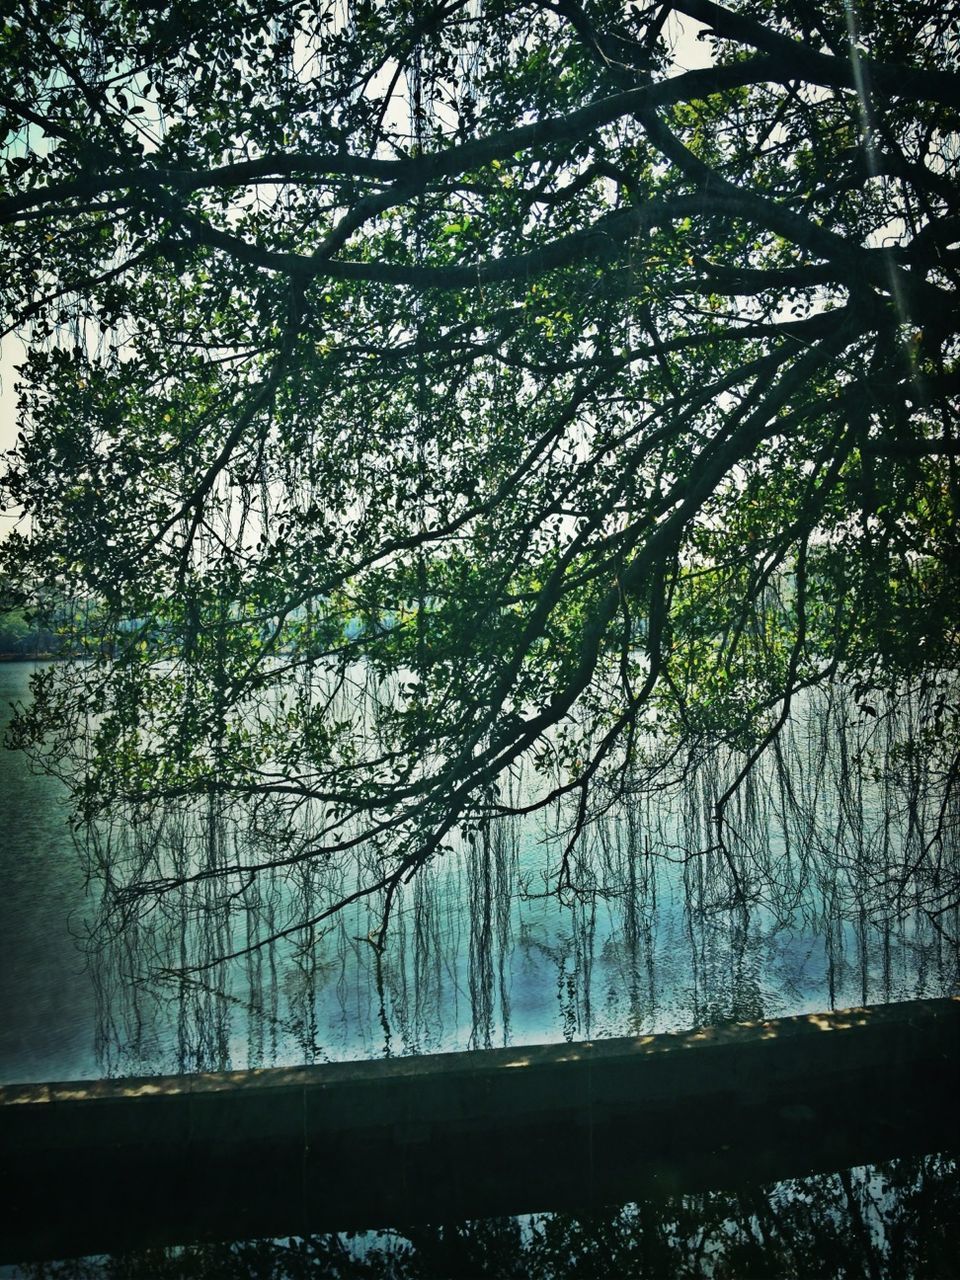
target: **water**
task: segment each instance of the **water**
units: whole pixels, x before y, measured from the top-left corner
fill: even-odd
[[[75,1074],[96,1075],[93,1036],[98,1014],[95,986],[80,939],[89,901],[80,862],[68,827],[64,791],[59,781],[31,771],[23,756],[4,750],[0,752],[0,1036],[0,1069],[2,1081],[69,1078]],[[26,698],[32,662],[0,662],[0,724],[5,732],[11,713],[10,702]]]
[[[60,784],[31,773],[21,755],[0,754],[0,802],[5,820],[0,911],[0,1072],[5,1082],[220,1069],[645,1033],[864,1003],[949,994],[957,988],[956,915],[929,916],[958,860],[954,833],[927,848],[935,810],[901,770],[855,787],[843,760],[878,729],[849,723],[832,707],[810,701],[773,757],[731,804],[732,851],[752,898],[748,909],[732,905],[728,862],[718,853],[685,859],[721,775],[703,771],[674,793],[620,804],[587,830],[570,867],[571,890],[553,893],[568,813],[494,822],[474,846],[462,845],[420,872],[398,897],[382,955],[367,940],[378,922],[377,900],[360,900],[331,922],[250,951],[262,938],[308,918],[370,871],[369,855],[262,876],[256,887],[232,885],[228,896],[213,879],[169,895],[137,924],[120,933],[85,883],[83,854],[123,875],[133,870],[219,865],[270,847],[269,814],[240,816],[208,802],[143,823],[102,826],[84,850],[72,841]],[[28,665],[0,666],[2,701],[26,697]],[[897,715],[890,715],[885,732],[897,738]],[[225,964],[217,957],[247,951]]]
[[[931,1154],[726,1192],[678,1196],[665,1203],[644,1201],[588,1214],[538,1214],[373,1232],[196,1244],[0,1270],[0,1274],[23,1280],[73,1280],[159,1278],[272,1276],[277,1280],[319,1280],[334,1276],[344,1280],[448,1280],[452,1277],[597,1280],[612,1276],[797,1279],[813,1276],[867,1276],[875,1280],[956,1276],[956,1225],[960,1201],[956,1158]]]

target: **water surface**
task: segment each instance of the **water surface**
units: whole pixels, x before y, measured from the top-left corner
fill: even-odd
[[[585,831],[571,865],[571,890],[554,892],[568,814],[551,810],[525,819],[505,819],[422,870],[398,898],[382,956],[367,940],[377,922],[376,903],[357,902],[335,921],[218,964],[216,959],[309,917],[366,873],[365,856],[263,876],[255,885],[226,895],[213,880],[168,897],[122,933],[102,916],[96,884],[84,884],[83,849],[116,868],[144,865],[189,868],[261,853],[272,837],[265,825],[204,804],[143,823],[102,826],[85,845],[72,839],[61,784],[32,772],[22,754],[0,753],[3,897],[0,903],[0,1077],[5,1082],[219,1069],[647,1033],[860,1004],[949,994],[957,989],[956,912],[932,918],[927,907],[939,890],[931,878],[957,867],[956,831],[947,827],[932,847],[933,800],[899,773],[854,786],[846,758],[877,744],[877,726],[838,719],[836,708],[808,699],[776,751],[731,805],[732,850],[751,896],[748,907],[732,906],[728,859],[718,853],[684,856],[707,842],[703,816],[720,777],[703,770],[674,793],[625,799]],[[1,701],[27,697],[28,663],[0,666]],[[891,742],[899,731],[894,715],[884,722]]]

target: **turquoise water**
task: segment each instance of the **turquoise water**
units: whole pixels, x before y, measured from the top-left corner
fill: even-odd
[[[85,885],[83,851],[68,831],[63,789],[10,750],[0,754],[3,896],[0,905],[0,1078],[5,1082],[215,1069],[647,1033],[718,1022],[952,993],[958,986],[954,920],[938,916],[939,931],[922,908],[932,891],[920,865],[912,879],[901,875],[929,818],[891,783],[851,795],[847,775],[831,762],[838,729],[811,703],[785,738],[778,771],[761,772],[736,800],[737,858],[753,892],[749,909],[730,908],[725,863],[717,854],[681,860],[679,853],[716,778],[697,779],[673,799],[624,801],[585,833],[573,871],[578,892],[561,899],[550,890],[562,843],[563,813],[501,822],[477,846],[458,848],[419,873],[398,900],[382,957],[366,940],[378,917],[373,907],[357,903],[324,930],[307,931],[220,965],[213,961],[309,916],[364,875],[362,861],[263,877],[257,886],[228,898],[212,885],[168,897],[135,928],[118,937],[101,916],[96,878]],[[200,811],[130,828],[100,830],[97,853],[118,869],[139,858],[182,867],[261,851],[270,831],[233,814]],[[0,665],[0,702],[27,697],[28,663]],[[949,841],[938,852],[940,867],[957,853]]]
[[[7,750],[0,751],[0,1042],[0,1069],[3,1081],[66,1078],[95,1074],[92,1033],[97,1019],[97,1001],[93,979],[80,940],[88,902],[83,875],[67,823],[64,789],[55,779],[33,772],[24,757]],[[0,662],[0,722],[5,730],[11,714],[10,703],[27,697],[32,662]]]

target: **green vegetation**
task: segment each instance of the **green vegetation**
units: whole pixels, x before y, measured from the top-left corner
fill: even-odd
[[[54,633],[46,627],[39,627],[30,622],[22,609],[14,609],[0,614],[0,658],[25,658],[46,657],[57,652],[58,640]]]
[[[623,4],[611,0],[282,2],[278,0],[98,4],[68,0],[21,7],[0,29],[0,92],[8,194],[0,201],[5,291],[28,353],[20,375],[22,433],[2,483],[6,503],[26,516],[0,553],[0,568],[23,592],[99,601],[91,662],[44,673],[14,736],[68,772],[83,815],[217,796],[269,818],[274,838],[260,863],[202,871],[245,879],[266,867],[372,849],[379,869],[357,892],[379,896],[385,920],[396,887],[451,841],[507,807],[505,780],[523,764],[530,805],[570,796],[578,834],[595,800],[619,785],[658,785],[718,748],[736,753],[733,786],[713,796],[713,843],[726,848],[725,803],[807,687],[847,680],[868,714],[909,685],[934,709],[918,744],[948,812],[956,791],[960,452],[956,431],[960,194],[956,182],[960,7],[917,0]],[[141,868],[128,893],[152,898],[184,884],[183,874]]]
[[[13,610],[0,615],[0,654],[9,655],[18,654],[24,651],[24,647],[30,644],[32,637],[32,630],[26,619],[22,610]]]

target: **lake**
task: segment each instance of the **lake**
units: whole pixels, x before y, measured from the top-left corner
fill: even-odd
[[[957,865],[956,829],[940,833],[934,869],[927,854],[935,809],[893,751],[906,719],[924,712],[905,703],[874,720],[855,719],[846,707],[811,697],[801,702],[776,752],[739,793],[730,810],[738,841],[730,846],[751,892],[748,907],[730,905],[729,867],[718,853],[687,856],[720,773],[700,772],[672,791],[622,800],[585,831],[572,868],[575,892],[552,892],[568,814],[554,812],[494,822],[474,845],[458,845],[403,887],[381,956],[367,940],[377,916],[370,904],[356,903],[333,922],[218,964],[218,959],[305,918],[364,874],[364,855],[272,874],[227,896],[211,880],[170,896],[124,932],[103,912],[95,866],[195,866],[269,846],[270,832],[257,820],[201,805],[138,824],[105,825],[81,840],[69,832],[64,788],[11,750],[0,753],[3,895],[0,903],[0,1071],[4,1083],[286,1064],[638,1034],[956,992],[956,910],[930,918],[939,876]],[[27,698],[31,663],[0,665],[0,700],[6,724],[11,701]],[[847,759],[871,749],[891,765],[875,779],[853,785]]]

